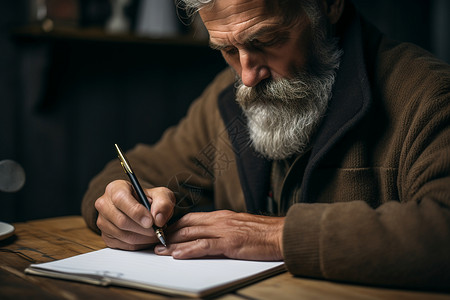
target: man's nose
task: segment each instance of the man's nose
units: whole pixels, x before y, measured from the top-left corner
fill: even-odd
[[[266,61],[263,53],[259,53],[258,51],[241,51],[240,54],[241,76],[241,79],[244,85],[248,87],[253,87],[265,79],[270,78],[270,68],[266,65]]]

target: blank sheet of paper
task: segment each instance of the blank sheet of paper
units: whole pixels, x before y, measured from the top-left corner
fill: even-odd
[[[284,262],[268,262],[225,259],[204,259],[176,260],[169,256],[159,256],[148,250],[142,251],[126,251],[106,248],[101,250],[80,255],[69,258],[47,263],[30,265],[31,268],[44,269],[64,273],[88,275],[94,275],[106,278],[113,279],[115,283],[122,281],[133,282],[169,290],[177,290],[197,294],[203,291],[227,285],[250,278],[271,270],[278,269],[278,274]]]

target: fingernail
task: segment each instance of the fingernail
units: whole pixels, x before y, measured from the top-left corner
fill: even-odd
[[[156,224],[161,224],[161,227],[164,223],[164,218],[162,214],[160,213],[157,214],[155,220],[156,218]]]
[[[156,245],[154,251],[157,253],[163,253],[166,249],[167,248],[161,245]]]
[[[150,227],[152,224],[152,220],[148,217],[143,217],[141,220],[141,226],[145,228],[150,228]]]

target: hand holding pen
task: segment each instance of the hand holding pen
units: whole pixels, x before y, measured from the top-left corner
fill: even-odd
[[[125,156],[122,152],[119,146],[116,143],[115,145],[118,155],[118,157],[123,168],[125,173],[127,174],[139,199],[144,206],[150,211],[151,209],[150,205],[146,196],[137,178]],[[166,244],[164,233],[162,228],[158,228],[154,223],[153,228],[157,237],[164,246],[168,246]]]

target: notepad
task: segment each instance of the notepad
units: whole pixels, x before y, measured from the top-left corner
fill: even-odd
[[[174,259],[170,256],[159,256],[149,250],[137,251],[128,251],[106,248],[100,250],[52,262],[37,264],[32,264],[24,271],[28,274],[38,275],[77,281],[104,286],[113,285],[139,289],[166,294],[194,297],[204,297],[223,293],[285,271],[284,262],[271,262],[228,259],[201,259],[179,260]]]

